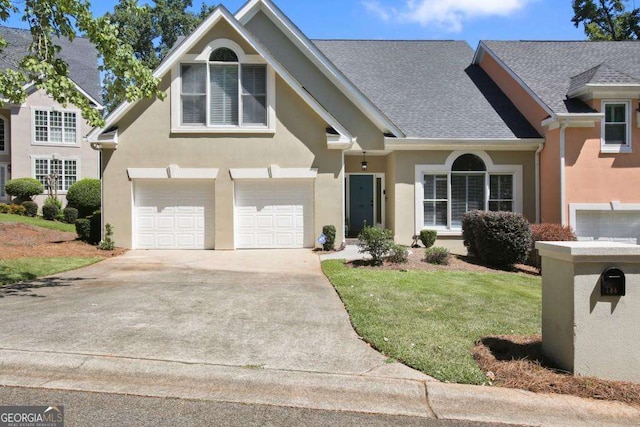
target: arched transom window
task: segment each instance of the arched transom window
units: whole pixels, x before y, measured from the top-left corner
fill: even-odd
[[[182,63],[181,68],[181,121],[182,125],[195,125],[213,127],[267,127],[267,72],[265,64],[257,64],[243,63],[240,59],[244,56],[228,47],[218,47],[212,51],[207,62]]]
[[[514,173],[508,173],[490,170],[484,160],[475,154],[463,154],[456,158],[448,170],[436,173],[422,172],[423,202],[423,226],[440,228],[457,229],[461,227],[462,218],[465,213],[474,210],[514,211]]]

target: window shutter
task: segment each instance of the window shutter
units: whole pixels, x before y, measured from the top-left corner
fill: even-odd
[[[6,180],[6,167],[4,166],[0,166],[0,198],[5,198],[6,196],[5,188]]]
[[[206,65],[202,64],[183,64],[181,68],[182,86],[182,123],[187,124],[205,124],[206,120]]]
[[[210,65],[210,124],[215,125],[232,125],[237,126],[239,123],[239,105],[238,92],[239,88],[238,79],[238,65]]]
[[[4,119],[0,117],[0,151],[5,151],[6,147],[5,134],[6,136],[6,124]],[[2,189],[4,189],[4,186],[2,186]]]
[[[266,92],[266,66],[262,65],[243,65],[242,70],[243,123],[250,125],[267,125],[266,103],[267,99]]]

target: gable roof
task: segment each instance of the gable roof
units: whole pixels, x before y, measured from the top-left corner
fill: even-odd
[[[355,141],[355,139],[343,125],[316,101],[314,97],[305,90],[300,83],[291,76],[289,72],[276,61],[268,50],[257,41],[223,5],[219,5],[193,32],[175,45],[153,73],[154,77],[161,78],[169,72],[173,66],[179,62],[182,56],[188,52],[202,37],[222,19],[229,23],[234,30],[272,67],[294,91],[336,131],[343,137],[339,141],[333,141],[336,145]],[[88,136],[89,141],[96,142],[103,131],[110,128],[116,124],[120,118],[130,110],[136,102],[124,102],[113,111],[105,120],[105,125],[101,128],[95,128]]]
[[[69,64],[69,76],[85,95],[98,102],[102,102],[102,91],[98,63],[98,56],[96,48],[88,39],[81,37],[76,37],[72,43],[67,38],[60,38],[54,41],[62,48],[59,56]],[[31,33],[27,30],[0,26],[0,35],[7,41],[8,45],[0,54],[0,69],[8,69],[19,70],[19,63],[24,56],[28,54],[29,47],[33,40]]]
[[[465,41],[385,41],[363,40],[315,40],[314,44],[329,58],[342,73],[410,138],[457,139],[505,139],[540,138],[539,134],[498,87],[479,66],[471,65],[474,52]]]
[[[478,50],[487,49],[491,52],[534,93],[545,106],[554,113],[587,113],[595,111],[580,100],[568,98],[567,94],[576,90],[580,85],[593,84],[640,84],[640,42],[636,41],[623,42],[589,41],[482,41]]]

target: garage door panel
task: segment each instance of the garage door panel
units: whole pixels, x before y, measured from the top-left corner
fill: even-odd
[[[140,249],[208,249],[214,247],[214,182],[210,180],[177,181],[179,180],[136,180],[134,187],[134,204],[136,247]]]
[[[236,248],[297,248],[313,246],[313,181],[273,181],[248,181],[236,183]]]
[[[640,211],[597,211],[584,210],[576,212],[576,219],[575,232],[579,240],[594,240],[626,242],[636,244],[640,244]]]

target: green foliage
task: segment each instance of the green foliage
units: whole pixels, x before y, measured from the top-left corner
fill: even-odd
[[[60,211],[60,210],[57,205],[53,204],[45,204],[42,208],[43,218],[50,221],[56,220]]]
[[[24,201],[28,201],[32,199],[32,197],[44,193],[44,187],[41,182],[33,178],[17,178],[8,181],[5,186],[5,192],[11,196],[16,197],[20,202]]]
[[[573,7],[574,15],[572,21],[576,27],[583,23],[585,33],[590,40],[608,40],[612,41],[629,40],[636,40],[640,39],[640,8],[627,9],[624,0],[573,0]]]
[[[64,222],[70,224],[74,224],[78,218],[78,211],[76,208],[70,207],[66,207],[63,211],[63,218]]]
[[[392,244],[387,259],[389,262],[397,264],[403,264],[408,262],[409,251],[406,247],[396,244]]]
[[[471,239],[472,245],[475,249],[475,255],[486,265],[501,268],[508,268],[518,263],[522,263],[527,260],[532,243],[530,223],[520,214],[509,212],[480,212],[476,211],[464,215],[462,223],[465,240],[465,246]]]
[[[113,240],[113,228],[110,224],[106,224],[105,227],[105,238],[100,242],[99,247],[101,250],[105,250],[109,251],[114,250],[115,246],[115,242]]]
[[[22,1],[0,0],[0,19],[5,20],[10,16],[17,15],[28,24],[34,42],[28,54],[20,60],[18,70],[6,69],[0,73],[0,91],[10,103],[22,104],[26,98],[25,84],[32,81],[36,88],[44,90],[57,102],[63,105],[73,104],[81,110],[82,115],[93,127],[105,124],[102,112],[94,108],[86,97],[79,92],[75,84],[69,77],[68,64],[59,56],[61,48],[56,42],[63,38],[73,41],[79,31],[96,47],[101,65],[100,70],[110,73],[116,82],[112,88],[123,100],[133,101],[143,98],[159,97],[164,99],[165,94],[158,90],[159,79],[154,78],[150,69],[137,59],[133,48],[119,36],[118,28],[106,17],[94,18],[90,10],[90,3],[84,0],[28,0]],[[6,40],[0,39],[0,46],[6,45]]]
[[[425,247],[425,248],[429,248],[432,247],[435,242],[437,238],[437,231],[435,230],[421,230],[420,234],[419,235],[420,240]]]
[[[4,260],[0,260],[0,285],[5,285],[17,282],[37,279],[39,277],[48,276],[90,265],[100,261],[102,258],[95,257],[91,258],[85,257],[67,257],[35,258],[28,257],[23,258]],[[19,287],[17,295],[22,295],[33,294],[33,288],[30,289],[28,285]]]
[[[203,2],[199,13],[189,10],[193,4],[193,0],[156,0],[150,4],[140,4],[135,0],[120,0],[113,12],[105,15],[109,22],[117,28],[119,38],[132,47],[132,51],[142,64],[150,70],[154,70],[180,37],[188,35],[214,10],[215,6],[208,6]],[[112,110],[123,101],[126,87],[122,85],[116,74],[107,70],[104,81],[103,98],[108,110]]]
[[[76,230],[74,225],[67,224],[60,222],[56,222],[44,220],[42,217],[34,217],[20,216],[8,214],[4,214],[0,212],[0,222],[13,223],[20,223],[53,230],[72,233]]]
[[[11,209],[10,205],[2,203],[0,203],[0,214],[9,214],[11,210]]]
[[[569,226],[564,227],[560,224],[542,223],[544,224],[535,224],[531,225],[532,237],[532,245],[527,264],[535,267],[541,270],[541,259],[537,250],[535,247],[535,242],[540,241],[576,241],[577,237]]]
[[[75,183],[69,188],[66,196],[69,206],[76,208],[79,212],[79,216],[83,218],[89,216],[101,206],[101,184],[99,179],[93,179],[85,178]]]
[[[325,242],[323,245],[323,251],[333,251],[335,248],[335,242],[336,230],[335,226],[331,225],[326,225],[328,226],[324,226],[322,232],[325,237]]]
[[[448,249],[443,247],[430,247],[426,249],[424,261],[431,264],[442,265],[448,265],[450,262],[450,253]]]
[[[477,257],[478,255],[478,249],[476,245],[477,238],[476,225],[477,218],[482,215],[482,211],[474,210],[475,211],[470,211],[463,215],[462,222],[462,232],[463,242],[470,256]]]
[[[75,224],[76,232],[78,236],[78,239],[85,242],[89,242],[91,238],[91,221],[85,218],[81,218],[76,220]]]
[[[24,206],[16,204],[11,204],[9,207],[9,213],[15,215],[21,216],[25,216],[26,214],[26,210]]]
[[[366,253],[370,255],[372,259],[372,265],[379,266],[383,264],[384,257],[391,248],[393,244],[393,231],[377,227],[365,226],[358,237],[358,245],[360,253]]]
[[[96,245],[101,241],[102,237],[102,231],[101,212],[97,210],[90,218],[90,236],[89,243]]]
[[[29,217],[36,217],[38,212],[38,205],[36,202],[30,201],[26,201],[22,203],[22,205],[25,209],[25,215]]]
[[[56,197],[49,197],[45,200],[44,205],[54,205],[58,207],[58,211],[62,209],[62,202]]]

